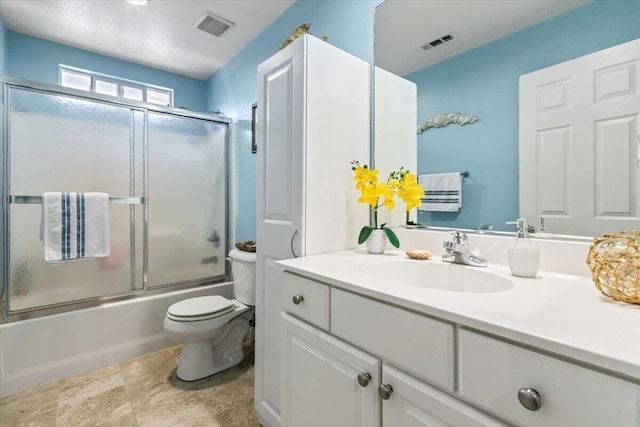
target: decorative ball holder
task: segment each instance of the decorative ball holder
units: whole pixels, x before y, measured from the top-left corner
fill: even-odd
[[[600,237],[594,238],[594,242],[589,251],[586,261],[593,274],[593,281],[602,294],[615,300],[629,303],[640,304],[640,231],[636,230],[628,232],[622,231],[616,234],[604,234]]]

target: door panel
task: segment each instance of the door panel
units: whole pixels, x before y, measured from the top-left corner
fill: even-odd
[[[640,39],[524,75],[520,79],[520,214],[533,224],[537,215],[549,215],[551,233],[560,234],[594,235],[621,229],[637,228],[640,218],[640,172],[635,165],[639,157],[640,129]]]
[[[380,361],[305,323],[283,313],[282,318],[284,349],[282,365],[283,373],[283,427],[295,427],[299,426],[312,427],[340,426],[361,427],[378,427],[380,422],[380,408],[377,386],[379,382]],[[368,373],[371,377],[369,384],[364,387],[359,384],[357,378],[360,373]]]
[[[227,129],[226,125],[201,120],[149,112],[148,117],[149,182],[148,227],[148,284],[149,288],[225,275],[226,271],[226,193],[226,139]]]
[[[383,384],[392,385],[393,391],[390,398],[383,401],[383,426],[439,427],[496,427],[505,425],[460,402],[404,373],[384,364],[382,377]]]

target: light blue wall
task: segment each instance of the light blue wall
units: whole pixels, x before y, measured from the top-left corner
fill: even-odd
[[[251,105],[257,101],[257,66],[278,51],[277,46],[299,25],[305,22],[312,22],[310,32],[317,36],[328,36],[328,42],[371,63],[373,55],[373,33],[374,9],[381,1],[360,0],[326,1],[299,0],[288,9],[272,24],[223,67],[209,78],[207,85],[209,110],[221,109],[226,115],[239,119],[239,131],[234,139],[233,149],[236,160],[235,176],[238,190],[236,228],[236,241],[255,239],[256,211],[256,155],[250,152],[251,140],[249,121],[251,116]]]
[[[8,60],[7,62],[8,54],[8,32],[3,18],[0,15],[0,74],[7,74],[8,71],[7,66]]]
[[[10,76],[50,84],[58,84],[58,66],[62,64],[127,79],[170,88],[174,89],[174,106],[179,107],[185,107],[194,111],[207,112],[206,93],[206,81],[188,77],[125,61],[56,43],[19,33],[8,31],[8,54],[9,62],[7,71]]]
[[[495,229],[514,230],[503,222],[518,218],[518,104],[519,76],[557,63],[571,59],[640,37],[640,1],[618,1],[595,2],[444,62],[405,77],[418,84],[418,123],[438,113],[458,112],[477,115],[480,119],[476,124],[464,126],[453,125],[443,128],[429,130],[418,136],[418,170],[420,174],[467,170],[471,173],[463,185],[463,207],[459,213],[420,212],[418,218],[421,223],[437,226],[474,228],[491,222]]]

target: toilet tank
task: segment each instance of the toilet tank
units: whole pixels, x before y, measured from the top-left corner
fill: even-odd
[[[255,306],[255,296],[256,276],[255,272],[256,266],[256,252],[251,252],[241,251],[237,249],[233,249],[228,253],[231,260],[232,272],[234,287],[235,299],[246,305]]]

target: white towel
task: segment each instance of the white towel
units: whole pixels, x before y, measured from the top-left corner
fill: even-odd
[[[43,216],[42,227],[42,232],[44,243],[44,257],[47,262],[55,262],[97,257],[104,257],[110,255],[109,212],[109,195],[105,193],[71,193],[49,192],[42,195]]]
[[[425,211],[445,211],[450,212],[455,211],[459,211],[462,206],[462,177],[459,171],[454,173],[450,173],[419,175],[418,181],[425,191],[425,196],[422,200],[422,204],[418,209]]]

